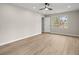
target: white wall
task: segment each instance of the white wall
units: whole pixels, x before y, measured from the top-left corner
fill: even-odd
[[[14,6],[7,4],[0,4],[0,45],[5,44],[9,42],[15,41],[20,39],[29,37],[35,35],[42,33],[41,32],[41,15],[40,15],[36,13],[34,13],[25,9],[23,9],[19,7]]]
[[[64,29],[58,28],[51,26],[51,33],[55,33],[68,35],[79,35],[79,11],[71,11],[73,12],[68,12],[56,14],[51,15],[51,19],[54,19],[54,17],[59,16],[65,16],[63,15],[68,16],[68,29]]]
[[[50,32],[50,17],[44,17],[44,32]]]

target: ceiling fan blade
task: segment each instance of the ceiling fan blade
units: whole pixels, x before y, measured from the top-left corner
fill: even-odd
[[[42,8],[39,10],[44,10],[46,8]]]
[[[52,8],[48,8],[50,10],[54,10]]]

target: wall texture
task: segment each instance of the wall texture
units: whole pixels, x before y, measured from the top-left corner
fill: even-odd
[[[51,33],[55,33],[68,35],[79,35],[79,11],[73,11],[69,12],[61,13],[57,14],[54,14],[50,16],[53,21],[54,17],[59,16],[68,16],[68,28],[67,29],[63,29],[54,27],[51,25]]]
[[[25,37],[26,38],[31,36],[36,35],[41,33],[41,15],[40,15],[36,13],[34,13],[25,9],[22,9],[22,8],[7,4],[0,4],[0,45],[5,44],[9,42],[15,41],[21,39]]]

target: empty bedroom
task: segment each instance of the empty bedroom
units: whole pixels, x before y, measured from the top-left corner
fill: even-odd
[[[0,55],[79,55],[79,3],[0,3]]]

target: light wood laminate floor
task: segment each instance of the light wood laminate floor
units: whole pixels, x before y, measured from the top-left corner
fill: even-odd
[[[68,54],[73,55],[78,55],[79,53],[79,38],[77,37],[72,37],[60,35],[50,34],[42,33],[44,34],[37,35],[26,39],[22,39],[22,40],[11,43],[3,46],[0,46],[0,55],[70,55]]]

